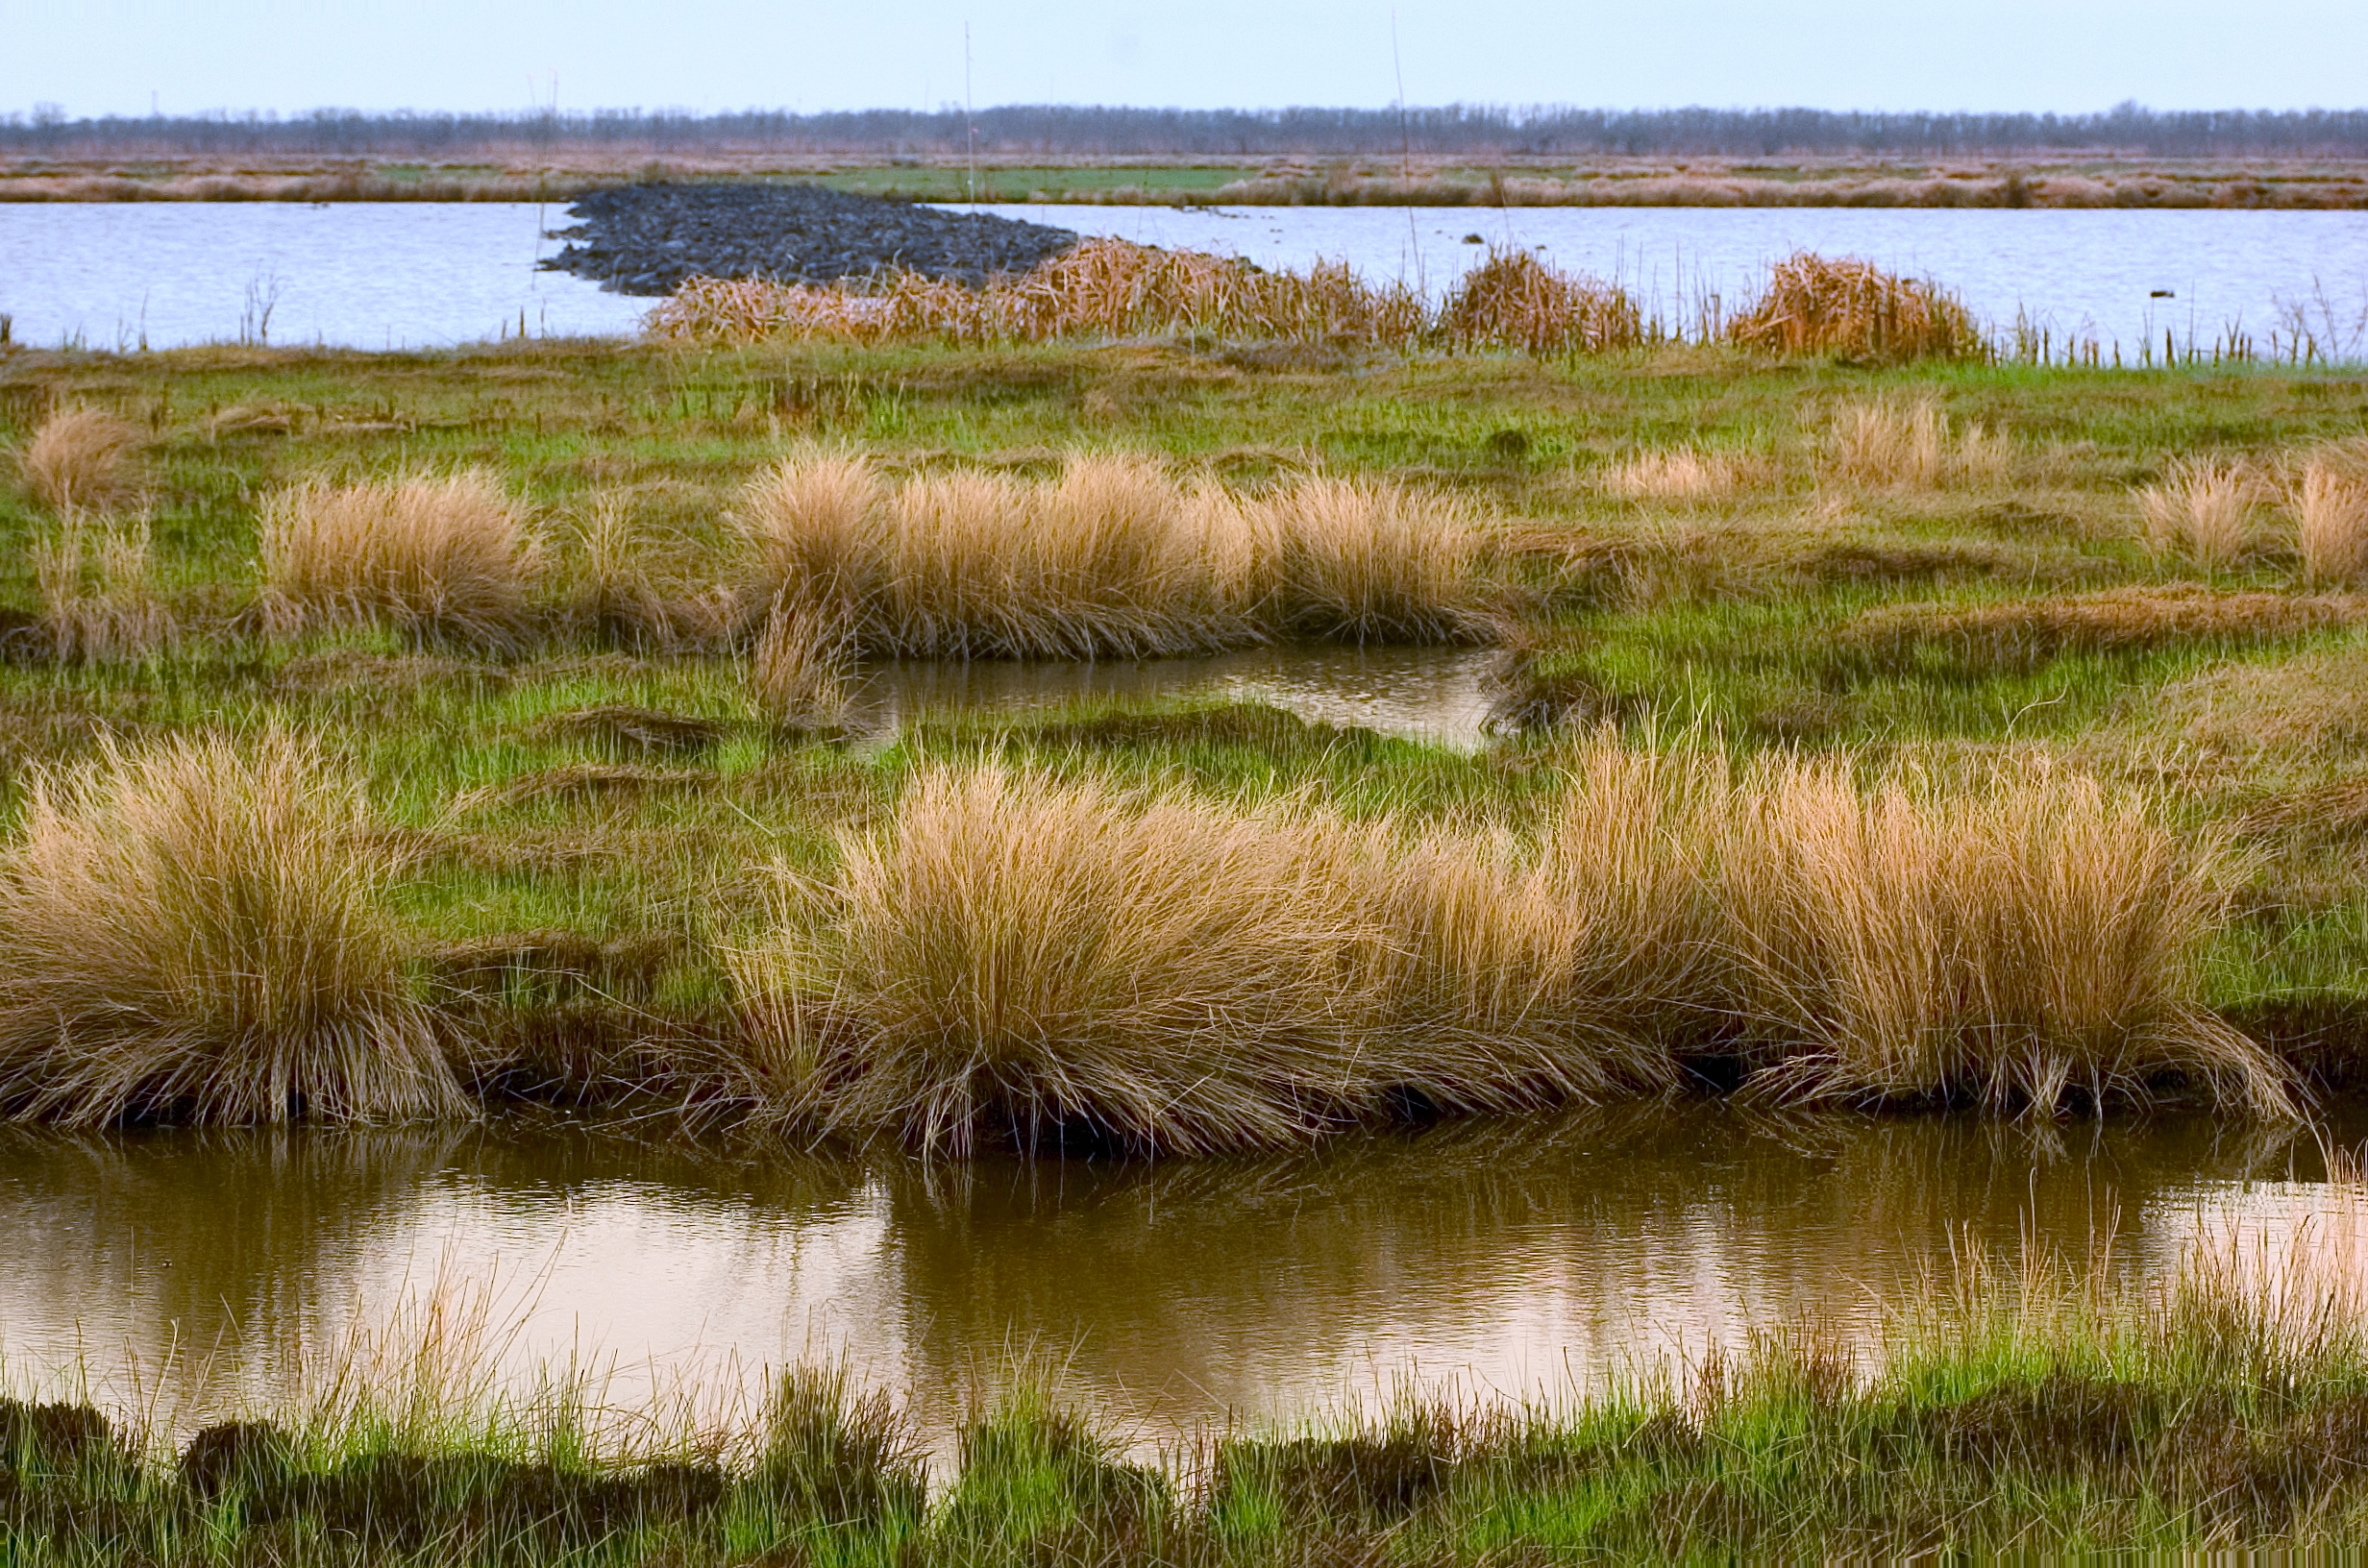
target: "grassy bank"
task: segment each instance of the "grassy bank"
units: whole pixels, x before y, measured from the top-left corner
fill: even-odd
[[[2157,1286],[2128,1287],[2035,1259],[2015,1267],[1970,1256],[1862,1344],[1809,1325],[1652,1367],[1550,1407],[1495,1407],[1404,1390],[1379,1415],[1221,1430],[1152,1455],[1127,1449],[1105,1421],[1022,1368],[977,1396],[937,1475],[897,1406],[830,1369],[792,1372],[751,1412],[607,1409],[595,1379],[567,1370],[511,1385],[487,1375],[456,1321],[421,1344],[332,1354],[277,1404],[188,1434],[113,1422],[88,1405],[0,1403],[0,1535],[12,1561],[282,1562],[1430,1562],[1610,1556],[1687,1558],[2205,1550],[2329,1545],[2356,1538],[2367,1502],[2356,1458],[2368,1414],[2368,1355],[2351,1262],[2325,1244],[2276,1259],[2208,1246]]]
[[[13,1115],[58,1119],[402,1115],[481,1107],[670,1111],[853,1141],[1197,1148],[1295,1141],[1342,1124],[1689,1090],[2066,1112],[2183,1094],[2275,1116],[2354,1070],[2364,1014],[2362,434],[2368,396],[2349,371],[1864,362],[1767,342],[1519,355],[1329,340],[1240,342],[1185,332],[1000,346],[775,338],[722,344],[532,344],[416,355],[224,350],[0,356],[0,416],[16,480],[0,503],[0,752],[7,773],[0,891],[0,1093]],[[1300,640],[1457,642],[1498,649],[1499,738],[1469,753],[1219,700],[923,716],[892,735],[847,732],[851,677],[888,654],[1118,658]]]
[[[0,162],[0,201],[555,201],[637,180],[809,180],[854,192],[933,202],[1162,205],[1349,205],[1478,207],[1798,207],[2355,209],[2368,203],[2368,182],[2352,160],[2149,158],[2107,155],[1921,159],[1553,158],[1515,154],[1479,161],[1383,154],[1358,158],[1280,157],[1231,160],[991,154],[876,155],[672,153],[551,146],[506,157],[435,161],[273,156],[18,159]]]

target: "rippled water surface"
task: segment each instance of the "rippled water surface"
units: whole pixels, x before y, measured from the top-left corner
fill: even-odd
[[[2368,299],[2368,212],[1684,208],[1172,208],[1009,206],[991,209],[1076,231],[1246,256],[1264,265],[1301,268],[1321,257],[1346,259],[1373,279],[1410,278],[1436,295],[1497,245],[1535,249],[1565,267],[1620,278],[1671,319],[1686,319],[1705,296],[1737,302],[1758,289],[1766,264],[1801,248],[1860,257],[1947,282],[1990,322],[2005,328],[2024,309],[2054,330],[2134,351],[2168,331],[2208,343],[2233,325],[2261,341],[2300,309],[2317,335],[2356,355]],[[542,233],[569,222],[560,207],[501,204],[208,204],[0,205],[0,310],[13,315],[19,340],[47,345],[76,337],[93,347],[170,346],[256,335],[260,302],[271,298],[270,340],[372,348],[433,346],[489,338],[521,326],[537,335],[632,331],[652,302],[610,295],[573,278],[533,269],[555,246]]]
[[[2027,1236],[2084,1259],[2111,1231],[2111,1268],[2140,1275],[2167,1270],[2200,1233],[2280,1238],[2359,1222],[2357,1203],[2327,1183],[2310,1136],[2238,1131],[2186,1118],[2052,1129],[1866,1116],[1768,1123],[1696,1106],[1346,1142],[1293,1159],[1147,1164],[847,1162],[654,1138],[492,1131],[10,1136],[0,1152],[0,1338],[12,1375],[79,1361],[103,1398],[147,1398],[185,1428],[209,1411],[274,1391],[291,1347],[323,1347],[438,1287],[490,1303],[499,1354],[513,1366],[598,1350],[618,1360],[618,1398],[687,1369],[726,1381],[816,1353],[838,1353],[912,1399],[941,1439],[963,1398],[1021,1349],[1065,1361],[1070,1391],[1126,1415],[1144,1443],[1225,1415],[1292,1415],[1381,1400],[1405,1379],[1508,1396],[1560,1398],[1644,1357],[1735,1342],[1751,1328],[1813,1318],[1864,1327],[1968,1243],[2012,1253]]]

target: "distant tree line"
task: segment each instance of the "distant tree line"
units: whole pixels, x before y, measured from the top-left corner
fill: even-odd
[[[1006,105],[975,112],[883,110],[801,114],[772,110],[712,114],[642,110],[505,113],[372,113],[330,108],[284,117],[272,112],[69,118],[54,104],[0,116],[0,150],[15,156],[87,157],[259,154],[443,158],[572,144],[663,155],[705,152],[945,153],[975,144],[983,152],[1024,155],[1341,156],[1412,151],[1436,155],[1996,155],[2093,149],[2166,157],[2357,156],[2368,152],[2368,110],[2158,111],[2129,102],[2096,114],[1839,112],[1806,109],[1615,110],[1565,108],[1293,109],[1259,110]]]

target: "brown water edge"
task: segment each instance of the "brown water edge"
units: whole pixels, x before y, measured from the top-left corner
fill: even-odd
[[[1758,1118],[1714,1103],[1588,1113],[1546,1125],[1469,1126],[1344,1141],[1297,1159],[1163,1163],[846,1160],[561,1129],[6,1135],[0,1148],[0,1347],[9,1383],[88,1396],[179,1439],[222,1415],[284,1403],[301,1360],[331,1358],[357,1330],[399,1320],[426,1298],[473,1300],[488,1324],[487,1352],[519,1378],[572,1356],[614,1359],[604,1397],[630,1409],[688,1379],[720,1404],[758,1386],[765,1367],[833,1355],[904,1400],[941,1451],[962,1412],[1028,1355],[1083,1406],[1116,1413],[1140,1450],[1229,1419],[1269,1422],[1381,1406],[1409,1384],[1476,1399],[1565,1399],[1645,1364],[1740,1343],[1752,1330],[1816,1321],[1866,1332],[1915,1284],[1973,1247],[2010,1257],[2034,1243],[2084,1266],[2142,1280],[2167,1274],[2197,1237],[2269,1245],[2362,1222],[2356,1191],[2327,1183],[2324,1150],[2368,1138],[2368,1109],[2306,1131],[2246,1130],[2193,1116],[2024,1126],[1954,1117]]]

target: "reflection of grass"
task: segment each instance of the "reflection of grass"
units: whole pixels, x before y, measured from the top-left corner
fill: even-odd
[[[1151,1462],[1125,1454],[1103,1418],[1038,1368],[1009,1367],[963,1424],[953,1473],[929,1485],[902,1412],[834,1367],[795,1370],[746,1414],[617,1411],[580,1371],[545,1375],[536,1393],[506,1395],[488,1377],[496,1332],[467,1313],[432,1312],[305,1379],[305,1391],[169,1449],[85,1406],[0,1404],[0,1451],[12,1482],[0,1539],[21,1560],[548,1562],[833,1563],[1498,1561],[1510,1556],[1805,1557],[2260,1548],[2346,1543],[2368,1522],[2368,1490],[2354,1456],[2368,1432],[2368,1349],[2356,1279],[2340,1243],[2315,1235],[2288,1254],[2206,1243],[2158,1286],[2128,1286],[2036,1257],[2016,1265],[1968,1254],[1862,1343],[1825,1324],[1793,1324],[1536,1409],[1477,1405],[1406,1387],[1373,1415],[1204,1435]]]
[[[661,1086],[722,1115],[783,1097],[772,1068],[749,1062],[731,962],[777,937],[777,864],[824,891],[917,799],[916,778],[997,759],[1047,787],[1168,797],[1222,821],[1298,813],[1453,848],[1427,893],[1517,884],[1582,785],[1573,737],[1608,723],[1634,755],[1665,754],[1679,733],[1714,733],[1734,779],[1830,762],[1864,791],[1827,820],[1875,832],[1883,779],[1929,779],[1942,819],[2002,776],[2091,780],[2202,854],[2226,830],[2242,836],[2227,906],[2204,921],[2200,1000],[2282,1041],[2282,1019],[2343,1017],[2363,1004],[2359,836],[2263,803],[2348,799],[2363,720],[2353,592],[2284,550],[2205,569],[2148,547],[2134,490],[2184,457],[2298,478],[2344,433],[2341,383],[2314,374],[2098,375],[1996,364],[1871,370],[1688,346],[1547,358],[1181,341],[981,349],[775,343],[737,351],[551,343],[398,357],[223,348],[107,359],[18,355],[0,396],[0,436],[21,444],[52,407],[101,406],[143,432],[144,514],[71,527],[21,492],[0,496],[0,742],[19,840],[27,763],[72,764],[118,745],[291,732],[366,783],[368,845],[410,985],[461,1020],[448,1043],[478,1089],[594,1104]],[[1489,636],[1505,644],[1506,715],[1527,728],[1472,756],[1210,700],[920,719],[900,740],[833,737],[844,645],[1109,654],[1236,640]],[[390,494],[385,475],[481,473],[462,575],[358,562],[274,627],[256,613],[264,513],[301,485]],[[1482,966],[1461,959],[1391,1027],[1539,1050],[1538,1073],[1361,1087],[1362,1117],[1617,1092],[1666,1073],[1572,1075],[1574,1013],[1464,982]],[[1404,928],[1513,943],[1523,893],[1499,923],[1427,918]],[[1724,1083],[1773,1062],[1732,1040],[1695,1041]],[[829,452],[851,500],[834,536],[817,489]],[[1569,971],[1505,961],[1545,998],[1570,994]],[[1983,1098],[1979,1072],[1918,1077],[1941,1097]],[[2299,490],[2264,508],[2295,539]]]

